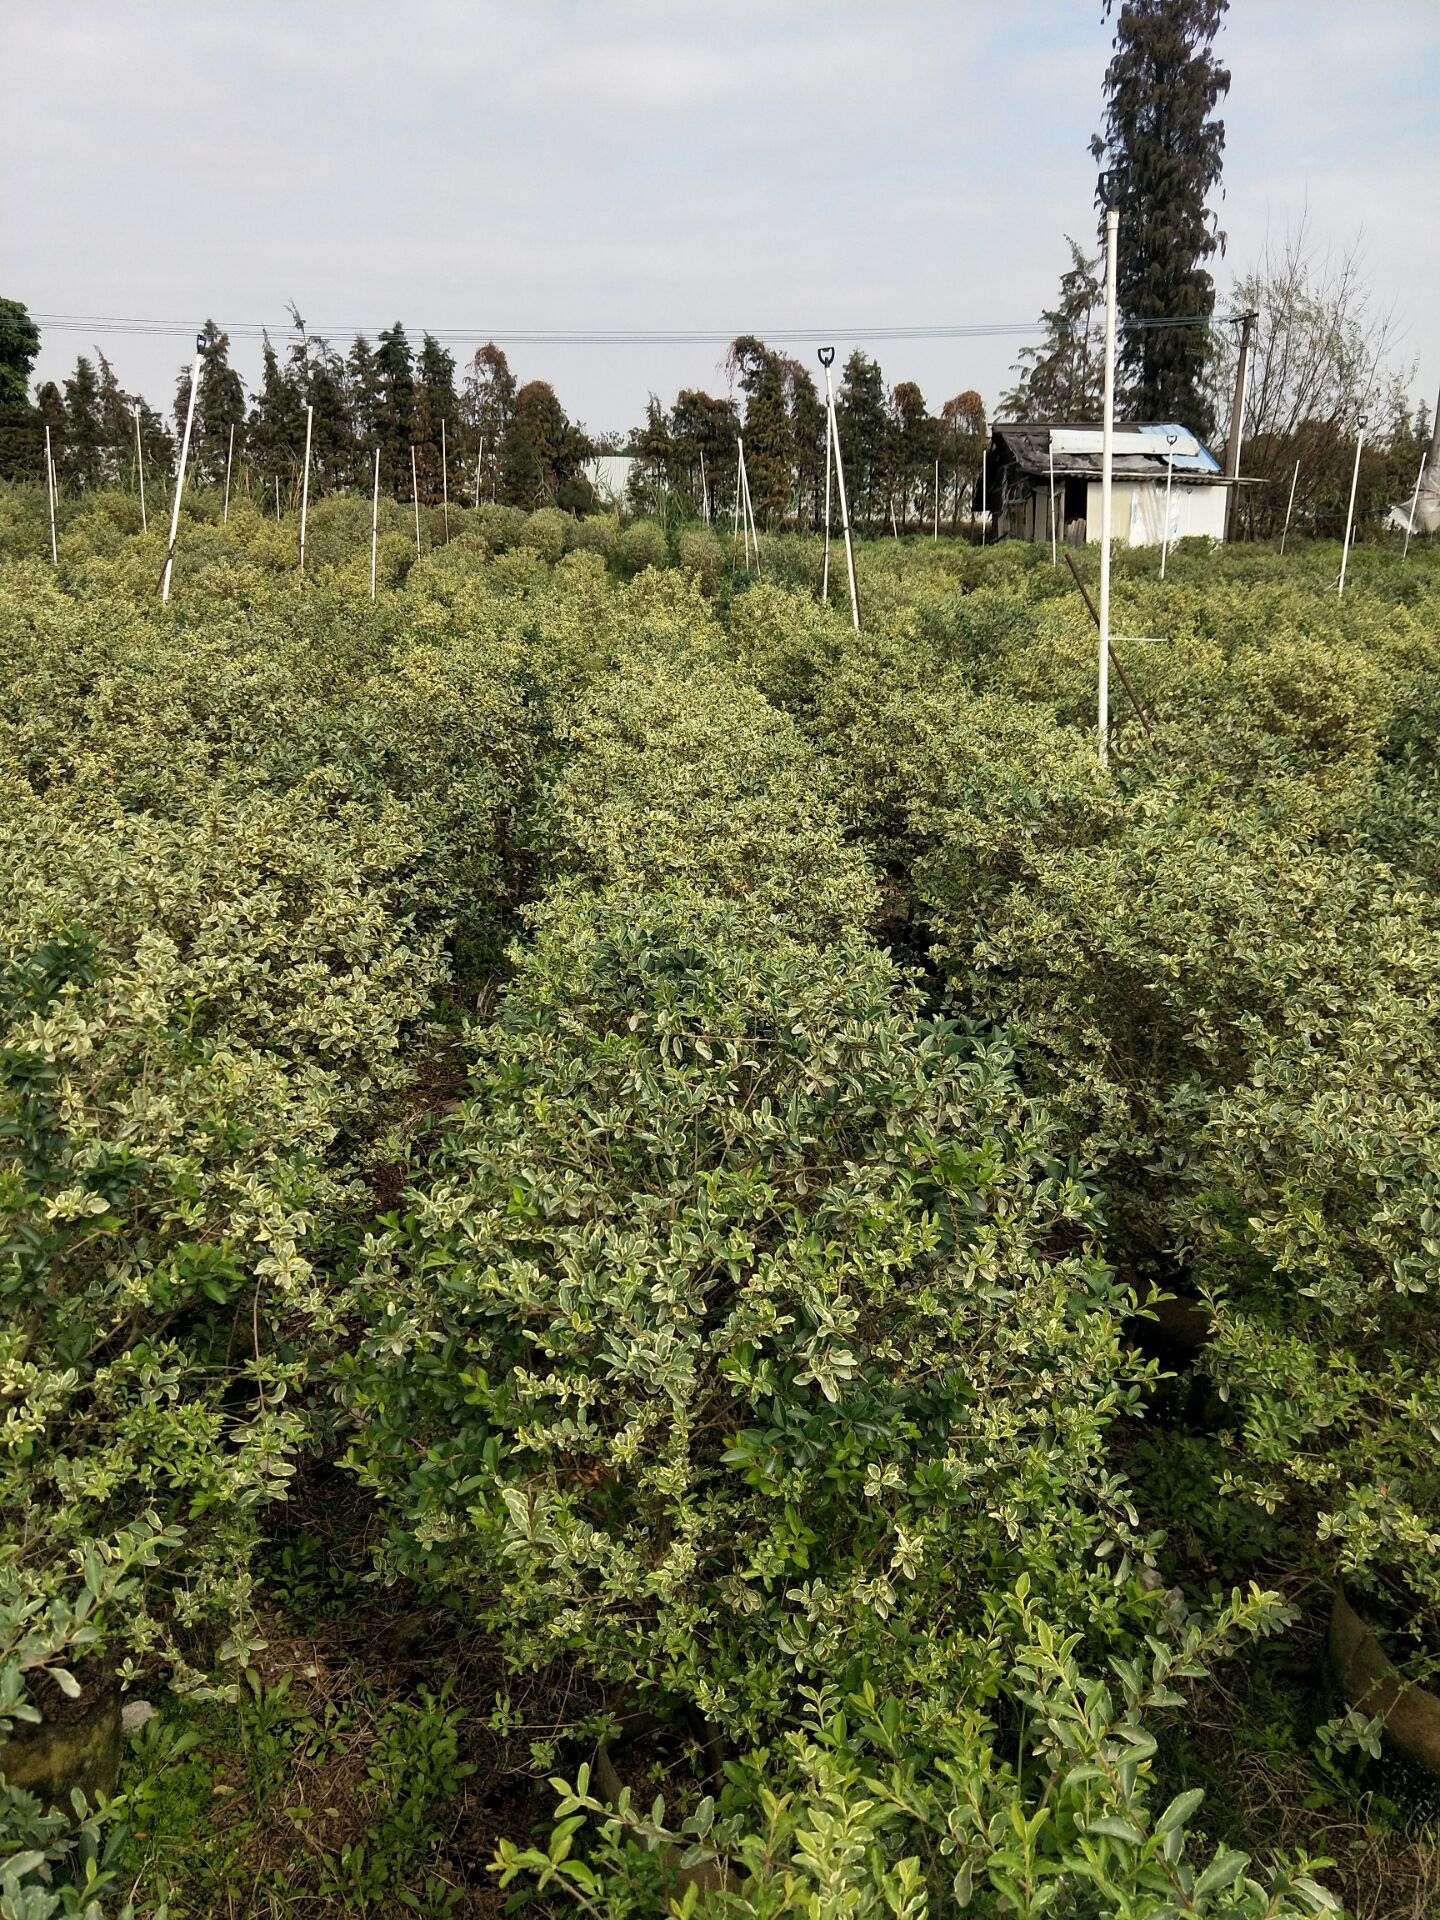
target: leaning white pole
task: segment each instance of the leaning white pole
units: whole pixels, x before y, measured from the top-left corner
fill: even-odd
[[[1357,440],[1344,541],[1338,585],[1338,596],[1343,596],[1344,591],[1358,485],[1358,477],[1367,415],[1361,414],[1358,420]]]
[[[376,598],[378,528],[378,507],[380,472],[380,449],[378,444],[375,451],[372,503],[372,543],[370,579],[372,602]]]
[[[1423,456],[1415,487],[1409,517],[1407,522],[1402,550],[1402,562],[1408,555],[1408,547],[1415,524],[1418,511],[1418,497],[1428,463],[1428,453]]]
[[[1119,210],[1112,208],[1106,210],[1106,301],[1101,505],[1099,605],[1098,721],[1099,750],[1102,763],[1108,762],[1111,551],[1113,492],[1114,397],[1116,345],[1116,267]]]
[[[1292,476],[1292,483],[1289,494],[1279,551],[1283,556],[1294,502],[1300,467],[1300,462],[1297,458]]]
[[[306,534],[308,511],[308,490],[310,469],[313,422],[313,406],[307,405],[306,410],[307,415],[299,541],[299,573],[304,574]]]
[[[51,433],[48,421],[45,426],[45,465],[50,537],[52,552],[52,564],[58,565],[58,548],[56,530],[56,509],[54,469],[51,448]]]
[[[234,434],[235,429],[232,421],[229,431],[229,441],[226,472],[222,524],[228,524],[228,513],[233,465]]]
[[[1053,433],[1052,428],[1050,432],[1049,461],[1049,505],[1052,554],[1052,566],[1058,565],[1058,547],[1056,514]]]
[[[189,395],[177,470],[170,533],[161,586],[162,603],[168,602],[173,570],[173,562],[177,538],[181,499],[184,487],[189,448],[202,365],[202,353],[198,346],[191,372]]]
[[[421,539],[416,460],[416,449],[413,442],[411,448],[412,482],[412,493],[414,508],[415,534],[417,554],[417,560],[421,555]]]
[[[446,422],[442,417],[441,426],[442,456],[442,494],[444,533],[445,543],[448,544],[449,536],[448,505],[448,459],[446,443]]]
[[[846,552],[848,581],[852,608],[852,624],[857,631],[861,627],[851,531],[836,408],[827,373],[827,390],[831,420],[831,430],[837,488],[839,497]]]
[[[483,453],[483,440],[481,440],[477,448],[477,454],[474,485],[474,505],[477,510],[480,502],[481,468]]]
[[[137,477],[142,525],[142,533],[148,531],[144,486],[143,461],[143,448],[139,408],[138,404],[133,410],[136,437],[137,455]]]
[[[739,445],[739,464],[735,470],[735,496],[739,502],[739,525],[745,540],[745,572],[751,571],[751,489],[745,477],[745,434],[736,434],[734,443]]]

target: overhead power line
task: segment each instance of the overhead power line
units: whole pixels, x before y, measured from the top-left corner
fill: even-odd
[[[596,346],[725,345],[748,333],[765,340],[783,342],[824,342],[836,339],[914,341],[1036,336],[1046,331],[1044,322],[941,323],[921,326],[738,327],[727,329],[548,329],[477,326],[421,329],[438,341],[490,340],[517,345]],[[162,337],[192,337],[196,331],[196,320],[154,320],[120,316],[35,313],[30,317],[45,331]],[[297,331],[287,319],[278,323],[232,322],[221,327],[231,340],[259,340],[265,336],[284,337]],[[307,337],[338,338],[381,333],[386,325],[329,322],[306,327]],[[1209,328],[1215,323],[1203,315],[1121,322],[1136,328]]]

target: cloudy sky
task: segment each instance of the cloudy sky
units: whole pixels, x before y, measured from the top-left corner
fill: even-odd
[[[994,402],[1019,343],[1014,337],[865,342],[865,328],[1028,324],[1053,296],[1067,233],[1093,233],[1091,135],[1110,41],[1098,0],[732,0],[726,7],[663,0],[123,0],[8,0],[0,9],[0,291],[43,315],[83,317],[78,330],[47,326],[39,376],[60,378],[79,351],[105,350],[123,383],[167,400],[190,332],[204,318],[285,328],[287,304],[342,343],[400,317],[412,331],[455,328],[458,360],[487,337],[532,330],[759,331],[776,346],[800,330],[831,329],[841,357],[858,339],[878,353],[889,381],[917,378],[933,404],[972,385]],[[1433,399],[1440,375],[1440,4],[1431,0],[1234,0],[1219,48],[1232,73],[1220,223],[1229,236],[1220,289],[1308,206],[1315,236],[1342,251],[1360,238],[1376,306],[1391,309],[1419,392]],[[682,383],[725,388],[718,345],[510,345],[518,376],[549,378],[572,413],[596,431],[635,423],[652,388],[668,400]],[[95,315],[173,324],[172,334],[107,332]],[[259,350],[246,340],[234,356],[248,376]]]

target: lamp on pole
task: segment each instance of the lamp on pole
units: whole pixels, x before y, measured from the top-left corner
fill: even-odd
[[[1165,498],[1164,525],[1162,532],[1162,553],[1160,569],[1160,578],[1164,581],[1166,574],[1166,567],[1171,520],[1171,490],[1173,474],[1173,450],[1177,437],[1173,429],[1166,432],[1167,450],[1167,477]]]

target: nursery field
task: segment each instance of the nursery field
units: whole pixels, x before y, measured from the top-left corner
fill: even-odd
[[[183,519],[170,602],[158,601],[165,540],[119,492],[67,503],[53,565],[42,493],[12,486],[0,499],[0,1764],[0,1915],[535,1915],[986,1916],[1426,1919],[1440,1898],[1440,551],[1357,546],[1338,598],[1339,548],[1179,550],[1116,560],[1114,734],[1108,767],[1096,751],[1094,626],[1069,571],[1042,548],[887,539],[857,550],[863,629],[820,601],[820,542],[766,536],[758,577],[709,529],[467,508],[384,511],[373,600],[368,499],[321,500],[297,575],[296,526],[201,494]]]

